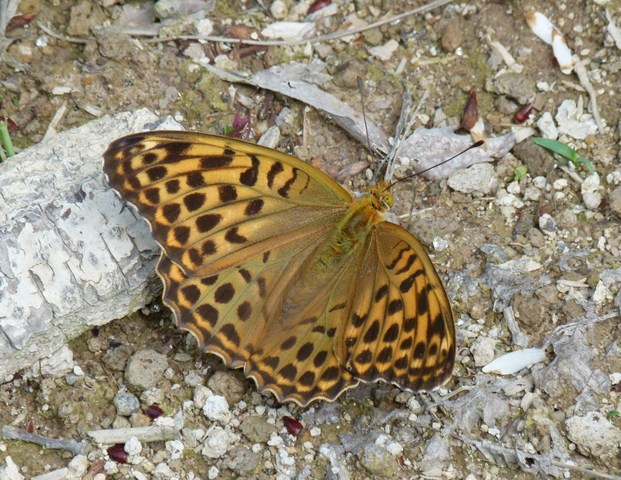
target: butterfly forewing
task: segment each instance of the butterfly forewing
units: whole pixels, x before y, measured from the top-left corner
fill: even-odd
[[[259,146],[221,137],[185,132],[155,132],[128,136],[113,142],[104,155],[104,169],[111,185],[149,221],[154,237],[172,261],[188,272],[201,276],[234,266],[283,242],[290,242],[308,235],[313,224],[326,223],[322,219],[346,208],[352,197],[326,175],[294,157]]]
[[[450,307],[443,287],[422,245],[404,229],[381,220],[381,187],[356,200],[328,176],[292,156],[238,140],[189,132],[147,132],[124,137],[112,143],[104,155],[104,170],[112,187],[147,219],[163,252],[157,270],[164,284],[164,303],[173,310],[179,326],[193,333],[204,351],[218,354],[229,366],[239,367],[263,389],[273,392],[280,401],[290,400],[304,406],[316,399],[333,400],[360,381],[384,380],[412,390],[429,390],[445,382],[452,371],[455,353],[455,334]]]

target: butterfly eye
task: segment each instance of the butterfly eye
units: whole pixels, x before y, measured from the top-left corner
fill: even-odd
[[[384,207],[388,209],[392,208],[394,204],[394,198],[392,194],[388,192],[383,195],[381,200]]]

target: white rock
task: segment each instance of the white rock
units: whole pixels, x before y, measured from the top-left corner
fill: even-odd
[[[537,201],[540,199],[541,195],[541,191],[540,189],[533,186],[528,186],[524,189],[523,198],[526,201]]]
[[[192,387],[196,387],[204,382],[204,376],[199,372],[195,370],[192,370],[188,372],[188,373],[184,378],[185,383],[189,386]],[[195,394],[196,396],[196,391]]]
[[[271,5],[270,8],[271,15],[278,20],[282,20],[286,18],[288,13],[288,7],[286,3],[282,0],[274,0]]]
[[[542,137],[550,139],[557,139],[559,133],[555,123],[552,116],[550,112],[544,112],[541,117],[537,120],[536,124],[541,133]]]
[[[284,444],[284,440],[275,432],[273,432],[270,437],[270,438],[267,443],[270,446],[277,446],[275,447],[281,446]]]
[[[209,480],[213,480],[217,478],[218,477],[220,473],[218,468],[215,466],[211,466],[208,471],[208,478]]]
[[[162,462],[157,465],[153,471],[153,476],[157,479],[171,479],[178,478],[171,469],[166,463]]]
[[[129,438],[127,442],[125,442],[124,449],[129,455],[137,455],[142,451],[142,447],[141,443],[138,439],[137,437],[133,436]]]
[[[211,428],[207,435],[207,438],[201,451],[202,455],[208,458],[221,458],[232,446],[238,440],[238,436],[227,430],[221,427],[218,426]]]
[[[59,377],[73,371],[73,353],[67,346],[63,346],[52,354],[44,359],[40,361],[40,374],[44,376],[53,377]]]
[[[24,478],[19,471],[19,467],[15,464],[10,456],[5,457],[5,465],[0,465],[0,479],[5,480],[23,480]]]
[[[321,429],[318,427],[312,427],[309,432],[312,438],[320,435],[321,433]]]
[[[581,98],[578,102],[568,99],[562,102],[555,117],[558,124],[558,128],[559,132],[580,140],[584,139],[589,135],[594,134],[597,130],[597,126],[591,115],[583,112]]]
[[[407,406],[409,410],[415,414],[420,414],[423,410],[421,405],[414,395],[413,395],[408,399],[407,404]]]
[[[193,399],[196,406],[202,409],[207,399],[213,396],[214,394],[212,390],[203,385],[198,385],[194,388]]]
[[[592,297],[592,301],[598,306],[602,306],[607,302],[607,297],[610,292],[606,285],[601,281],[599,281],[594,290]]]
[[[290,39],[292,40],[305,38],[311,35],[315,29],[315,24],[312,22],[292,22],[281,21],[273,23],[261,31],[263,36],[270,39],[277,38],[285,40]]]
[[[64,95],[72,92],[72,88],[71,87],[63,86],[54,86],[52,90],[52,94],[55,95]]]
[[[118,473],[119,469],[118,468],[118,464],[114,461],[110,460],[105,462],[104,466],[104,470],[108,475],[112,475]]]
[[[195,20],[194,24],[196,31],[197,35],[202,36],[208,36],[213,33],[214,27],[212,20],[207,18]]]
[[[519,183],[515,181],[509,183],[506,187],[506,189],[508,193],[516,195],[521,193],[521,189]]]
[[[177,440],[173,440],[171,441],[167,441],[165,445],[167,450],[170,454],[171,460],[175,460],[181,457],[183,453],[185,446],[181,441]]]
[[[394,39],[391,39],[383,45],[372,47],[368,49],[369,53],[373,56],[384,62],[388,61],[399,47],[399,43]]]
[[[225,397],[220,395],[214,395],[206,399],[201,413],[211,420],[219,421],[227,424],[231,419],[231,414],[228,403]]]
[[[434,237],[433,241],[432,239],[432,244],[435,250],[439,252],[446,250],[448,247],[448,241],[440,237]],[[406,392],[401,392],[404,393]]]
[[[143,473],[140,471],[133,469],[131,471],[132,476],[137,480],[147,480],[147,476]]]
[[[621,372],[614,372],[609,375],[609,376],[612,385],[616,385],[620,383],[621,383]]]
[[[495,354],[494,352],[496,344],[496,340],[486,337],[480,337],[475,340],[470,348],[473,355],[474,361],[476,366],[482,366],[487,364],[493,360]]]
[[[581,191],[583,199],[583,202],[589,210],[596,210],[599,206],[602,200],[602,196],[600,192],[600,179],[597,173],[593,172],[585,178],[581,186]]]
[[[544,233],[549,234],[554,234],[557,230],[557,225],[555,220],[550,214],[544,213],[539,217],[538,222],[540,230]]]
[[[621,443],[621,430],[615,426],[605,418],[596,412],[589,412],[585,417],[575,416],[568,419],[565,423],[569,439],[574,443],[582,454],[599,458],[603,457],[616,458],[619,452],[619,446]]]
[[[546,187],[547,183],[547,181],[546,177],[542,176],[537,176],[532,179],[533,186],[534,186],[539,189],[542,190]]]
[[[498,265],[498,267],[503,269],[508,270],[515,274],[522,274],[532,272],[542,268],[542,265],[526,256],[521,256],[523,257],[513,259]]]
[[[456,191],[475,194],[480,196],[484,196],[496,192],[500,184],[493,166],[489,163],[480,163],[471,166],[464,170],[458,170],[449,177],[448,182],[449,187]]]
[[[497,358],[485,366],[482,370],[485,373],[494,373],[502,375],[507,375],[512,374],[528,366],[541,362],[545,359],[545,350],[537,348],[527,348],[508,353]]]
[[[88,458],[84,455],[76,455],[68,464],[69,469],[79,478],[83,477],[87,470],[90,464]]]
[[[495,202],[498,206],[505,207],[511,207],[517,209],[524,207],[524,202],[517,196],[513,194],[507,192],[503,189],[498,191],[498,193]]]

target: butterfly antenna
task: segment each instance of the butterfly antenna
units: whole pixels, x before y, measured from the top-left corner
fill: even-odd
[[[361,77],[357,77],[357,82],[360,94],[361,103],[363,119],[368,147],[369,152],[373,153],[371,145],[369,133],[368,126],[366,118],[366,109],[365,105],[364,96],[363,82]]]
[[[385,190],[389,190],[396,184],[402,181],[407,180],[414,177],[427,172],[428,171],[438,167],[462,155],[470,150],[477,148],[483,145],[486,142],[483,140],[479,140],[460,152],[441,162],[423,170],[413,174],[397,180],[390,184]]]

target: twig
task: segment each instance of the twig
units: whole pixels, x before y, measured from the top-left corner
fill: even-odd
[[[579,62],[573,67],[579,79],[581,84],[588,94],[590,99],[590,104],[592,116],[596,123],[600,134],[604,135],[604,126],[597,107],[597,93],[590,82],[585,65],[585,60]]]
[[[172,440],[178,437],[180,429],[174,426],[166,425],[159,426],[154,424],[154,426],[125,428],[98,430],[89,431],[88,434],[97,444],[107,444],[124,443],[128,441],[130,437],[134,436],[143,442],[150,442]]]
[[[65,36],[57,33],[53,31],[39,20],[37,18],[35,21],[38,27],[51,37],[54,38],[72,43],[84,44],[88,43],[89,40],[81,38]]]
[[[310,38],[290,40],[257,40],[215,36],[184,35],[178,36],[161,37],[142,40],[143,43],[154,43],[178,40],[200,40],[210,42],[240,44],[262,46],[292,46],[329,41],[347,36],[361,33],[387,24],[392,23],[413,15],[420,14],[445,5],[452,2],[452,0],[434,0],[426,5],[409,10],[401,14],[386,18],[365,26],[348,30],[335,32]],[[64,37],[53,32],[48,28],[37,22],[40,27],[49,35],[59,39],[77,43],[87,43],[86,39],[71,37]],[[109,29],[110,33],[125,33],[131,35],[133,31],[122,29]]]
[[[487,440],[480,441],[461,435],[455,434],[455,436],[466,444],[473,446],[482,452],[489,451],[499,454],[506,458],[514,459],[520,465],[520,457],[534,460],[537,462],[545,465],[547,463],[559,468],[580,472],[590,476],[597,477],[609,480],[621,480],[620,476],[605,473],[552,459],[547,456],[539,454],[528,453],[515,448],[510,448],[495,444]]]
[[[56,136],[58,132],[57,132],[56,128],[62,119],[66,112],[67,108],[67,102],[68,101],[64,100],[63,104],[59,107],[54,116],[50,122],[42,140],[42,141],[47,140]]]
[[[589,325],[609,320],[610,319],[621,316],[618,312],[613,311],[605,315],[592,318],[588,318],[584,317],[574,322],[558,326],[547,336],[543,343],[542,349],[544,348],[552,342],[554,338],[564,331],[568,329],[576,327],[585,325]]]
[[[16,428],[11,426],[6,425],[2,427],[0,438],[7,440],[17,440],[37,444],[49,449],[56,449],[69,451],[75,455],[85,455],[88,444],[87,443],[74,440],[56,439],[37,434],[33,434]]]

